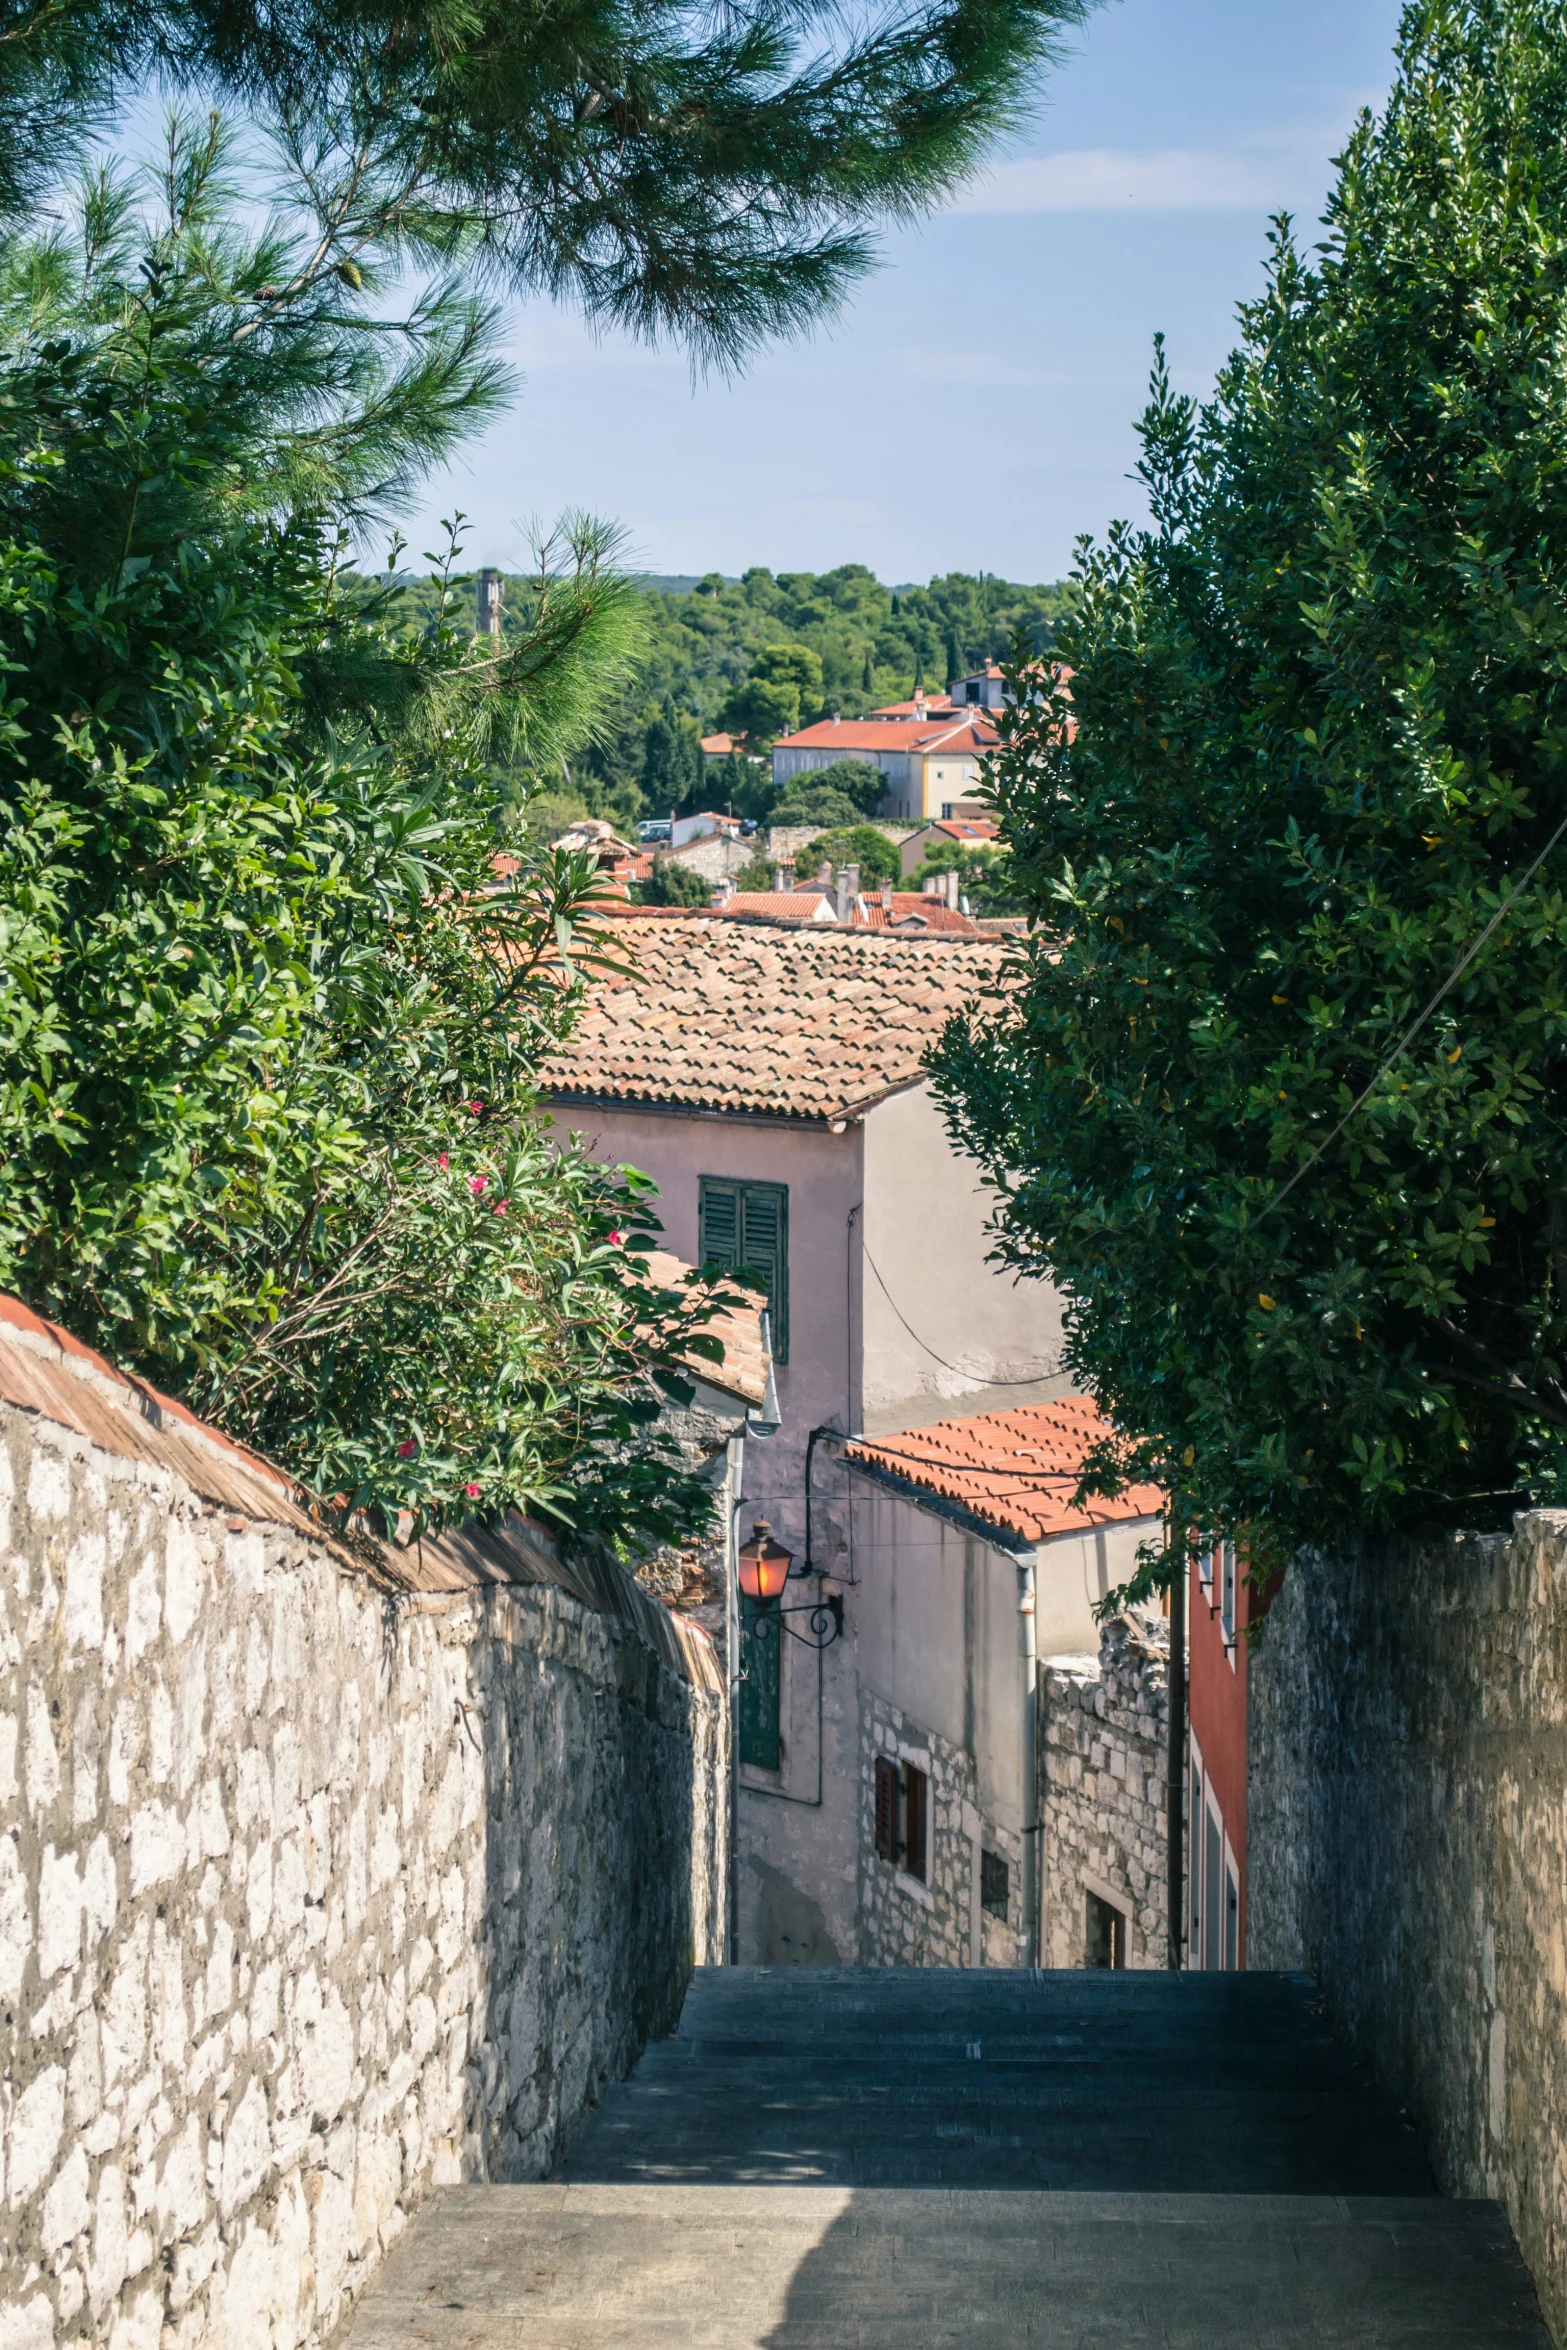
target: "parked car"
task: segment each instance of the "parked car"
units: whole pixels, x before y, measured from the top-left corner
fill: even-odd
[[[673,825],[672,819],[642,821],[637,824],[636,828],[639,839],[644,843],[668,842],[672,839]]]

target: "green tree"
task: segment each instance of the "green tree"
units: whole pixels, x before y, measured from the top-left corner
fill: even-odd
[[[748,679],[732,693],[723,714],[723,723],[730,731],[742,733],[759,748],[780,734],[791,733],[820,714],[823,683],[822,655],[805,644],[766,645],[754,658]]]
[[[886,834],[874,825],[862,824],[824,833],[798,854],[797,871],[808,878],[824,859],[835,868],[850,864],[858,865],[862,890],[874,889],[887,879],[897,880],[900,873],[899,851]]]
[[[976,915],[993,916],[1019,915],[1028,909],[1011,856],[1004,847],[968,846],[953,841],[927,847],[909,886],[920,890],[928,877],[952,871],[958,872],[960,892]]]
[[[567,1033],[594,948],[583,932],[597,886],[590,862],[513,847],[495,771],[514,755],[550,768],[590,726],[635,652],[638,600],[585,524],[538,570],[532,628],[498,656],[473,641],[467,608],[415,634],[395,628],[396,583],[346,589],[327,486],[339,515],[461,423],[468,369],[484,369],[483,335],[416,338],[399,367],[390,322],[364,336],[361,290],[341,285],[304,309],[257,304],[283,259],[271,229],[250,236],[223,182],[219,139],[175,137],[161,216],[144,228],[123,188],[96,182],[78,227],[12,252],[0,302],[0,651],[8,683],[0,742],[0,1282],[280,1459],[314,1489],[391,1526],[517,1503],[618,1540],[688,1527],[701,1498],[651,1434],[656,1375],[703,1341],[686,1300],[657,1295],[630,1247],[647,1231],[646,1186],[551,1143],[537,1119],[539,1061]]]
[[[645,335],[674,333],[704,359],[730,366],[767,336],[813,324],[872,262],[875,224],[933,208],[1027,115],[1041,69],[1085,12],[1083,0],[932,0],[850,21],[820,0],[786,14],[755,3],[710,19],[665,0],[604,0],[523,11],[483,0],[457,14],[431,0],[400,6],[307,0],[283,14],[248,0],[213,9],[173,0],[81,0],[19,17],[0,53],[0,210],[16,218],[45,195],[63,154],[138,82],[159,79],[245,106],[286,144],[321,196],[325,238],[300,254],[285,293],[322,286],[392,238],[406,259],[467,253],[521,289],[572,299],[591,317]]]
[[[689,866],[672,857],[656,858],[647,882],[633,886],[634,902],[652,906],[679,906],[706,907],[710,905],[713,893],[713,882]]]
[[[642,798],[645,806],[663,813],[688,813],[686,802],[698,793],[701,780],[701,752],[689,725],[677,716],[672,700],[666,699],[661,709],[648,721],[643,735]]]
[[[1242,312],[1242,341],[1202,410],[1172,395],[1161,356],[1141,438],[1153,529],[1119,529],[1085,557],[1057,648],[1072,668],[1071,695],[1010,713],[997,796],[1035,929],[1007,1009],[946,1039],[939,1079],[960,1131],[993,1171],[1006,1257],[1065,1286],[1072,1364],[1194,1522],[1318,1536],[1340,1524],[1503,1523],[1519,1498],[1558,1495],[1567,1417],[1567,1088],[1562,825],[1567,821],[1567,373],[1567,19],[1559,0],[1432,0],[1406,11],[1387,111],[1354,132],[1312,265],[1279,227],[1265,292]]]
[[[820,784],[814,775],[794,778],[789,788],[775,800],[769,811],[769,824],[785,827],[806,825],[836,828],[851,827],[859,821],[863,813],[857,803],[841,790]]]

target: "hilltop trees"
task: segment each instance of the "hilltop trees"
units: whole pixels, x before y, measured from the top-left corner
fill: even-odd
[[[1059,640],[1072,695],[1009,713],[997,798],[1036,930],[1020,960],[1021,992],[946,1040],[939,1078],[961,1133],[993,1170],[1006,1256],[1064,1285],[1072,1364],[1192,1521],[1316,1536],[1335,1524],[1503,1523],[1520,1496],[1557,1496],[1567,1428],[1567,965],[1567,668],[1567,12],[1559,0],[1428,0],[1407,10],[1387,112],[1353,134],[1315,262],[1279,227],[1265,292],[1243,312],[1241,343],[1204,408],[1173,395],[1161,361],[1141,436],[1154,527],[1087,549]]]

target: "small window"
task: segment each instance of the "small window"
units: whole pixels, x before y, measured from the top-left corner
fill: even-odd
[[[884,1756],[876,1756],[874,1770],[874,1848],[878,1856],[890,1863],[896,1863],[898,1850],[899,1775],[895,1765]]]
[[[928,1780],[926,1774],[914,1765],[905,1763],[902,1776],[903,1815],[902,1832],[902,1866],[907,1874],[923,1883],[928,1879]]]
[[[788,1362],[789,1324],[788,1271],[788,1187],[766,1183],[744,1183],[703,1175],[699,1180],[699,1252],[702,1262],[736,1271],[753,1271],[765,1280],[773,1358],[782,1365]]]
[[[955,803],[948,802],[941,804],[941,820],[950,821],[953,816],[953,810]]]
[[[1127,1963],[1126,1948],[1126,1918],[1118,1907],[1089,1891],[1086,1896],[1085,1966],[1092,1968],[1124,1969]]]
[[[1200,1584],[1204,1590],[1211,1591],[1213,1582],[1214,1546],[1211,1541],[1199,1550],[1197,1558],[1197,1571]]]
[[[761,1609],[741,1594],[741,1665],[739,1695],[739,1753],[741,1764],[776,1772],[781,1766],[780,1671],[780,1629],[775,1615],[760,1623]]]
[[[988,1849],[981,1849],[981,1905],[984,1910],[1004,1920],[1008,1917],[1009,1903],[1009,1870],[1007,1862],[1001,1855]]]

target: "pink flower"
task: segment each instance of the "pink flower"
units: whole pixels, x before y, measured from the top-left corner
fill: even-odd
[[[448,1154],[442,1153],[438,1157],[437,1164],[440,1170],[445,1171],[449,1166],[449,1159]]]
[[[619,1229],[609,1231],[608,1238],[609,1244],[616,1247],[623,1246],[625,1235]]]
[[[506,1213],[509,1207],[509,1199],[503,1198],[493,1205],[492,1212],[497,1215],[502,1215]]]
[[[476,1197],[482,1194],[487,1186],[487,1178],[481,1176],[470,1179],[469,1186],[471,1193]]]
[[[479,1483],[471,1482],[465,1486],[465,1493],[468,1498],[474,1499],[479,1497],[481,1490]]]
[[[397,1458],[406,1459],[413,1457],[416,1449],[415,1443],[411,1440],[406,1440],[397,1447]]]
[[[471,1114],[476,1117],[481,1114],[484,1106],[481,1100],[470,1100],[467,1106]]]

